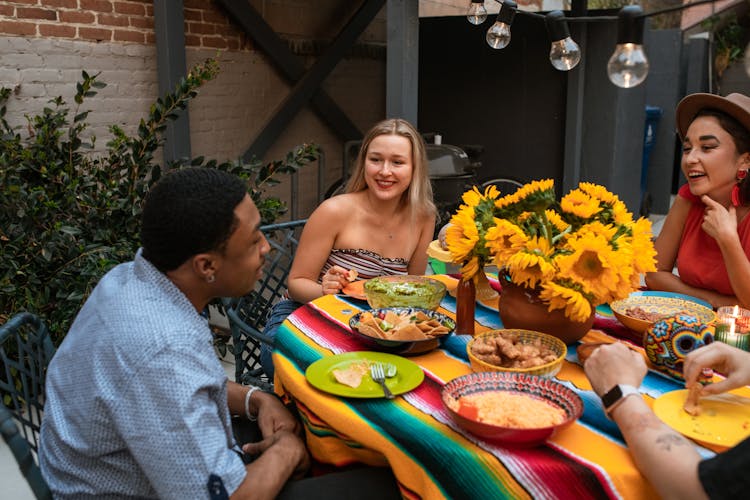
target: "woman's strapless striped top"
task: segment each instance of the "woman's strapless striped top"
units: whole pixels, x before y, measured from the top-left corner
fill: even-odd
[[[356,269],[359,279],[368,279],[385,275],[404,275],[408,274],[408,261],[399,258],[397,259],[385,258],[374,252],[361,249],[333,249],[322,269],[319,279],[333,266],[337,265],[345,269]]]

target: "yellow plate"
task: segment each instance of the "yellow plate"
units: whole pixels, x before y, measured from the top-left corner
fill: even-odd
[[[452,262],[451,253],[447,250],[443,249],[440,244],[439,240],[433,240],[429,245],[427,251],[427,255],[439,261],[448,263]]]
[[[654,401],[653,409],[657,416],[668,425],[685,436],[705,443],[728,447],[734,446],[750,435],[750,399],[730,392],[718,395],[714,395],[700,398],[701,415],[691,416],[683,410],[683,405],[687,396],[688,390],[679,390],[662,395]]]

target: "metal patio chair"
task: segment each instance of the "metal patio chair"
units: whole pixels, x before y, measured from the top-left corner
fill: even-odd
[[[262,226],[261,228],[272,249],[266,257],[263,276],[250,294],[237,299],[224,299],[223,303],[229,322],[234,347],[233,351],[235,359],[235,382],[255,385],[267,390],[273,390],[273,381],[268,379],[262,369],[260,362],[260,348],[263,343],[273,347],[273,340],[262,333],[272,307],[286,292],[287,280],[291,266],[306,219]]]
[[[30,313],[21,313],[14,316],[0,327],[0,392],[4,404],[0,406],[0,427],[4,439],[10,448],[26,480],[37,498],[51,498],[51,494],[41,475],[38,465],[39,434],[44,404],[44,385],[47,367],[55,352],[55,348],[53,344],[48,330],[40,318]]]

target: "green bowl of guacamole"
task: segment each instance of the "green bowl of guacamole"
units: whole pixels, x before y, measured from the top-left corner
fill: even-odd
[[[370,308],[403,307],[418,307],[433,310],[437,309],[446,292],[446,286],[442,282],[421,276],[409,275],[399,275],[395,276],[383,276],[370,279],[364,285],[364,290]]]

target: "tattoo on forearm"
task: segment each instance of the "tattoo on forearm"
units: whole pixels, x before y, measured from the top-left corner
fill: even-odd
[[[671,432],[658,436],[656,439],[656,443],[658,447],[668,452],[672,451],[672,447],[683,446],[687,444],[687,440],[680,435]]]

